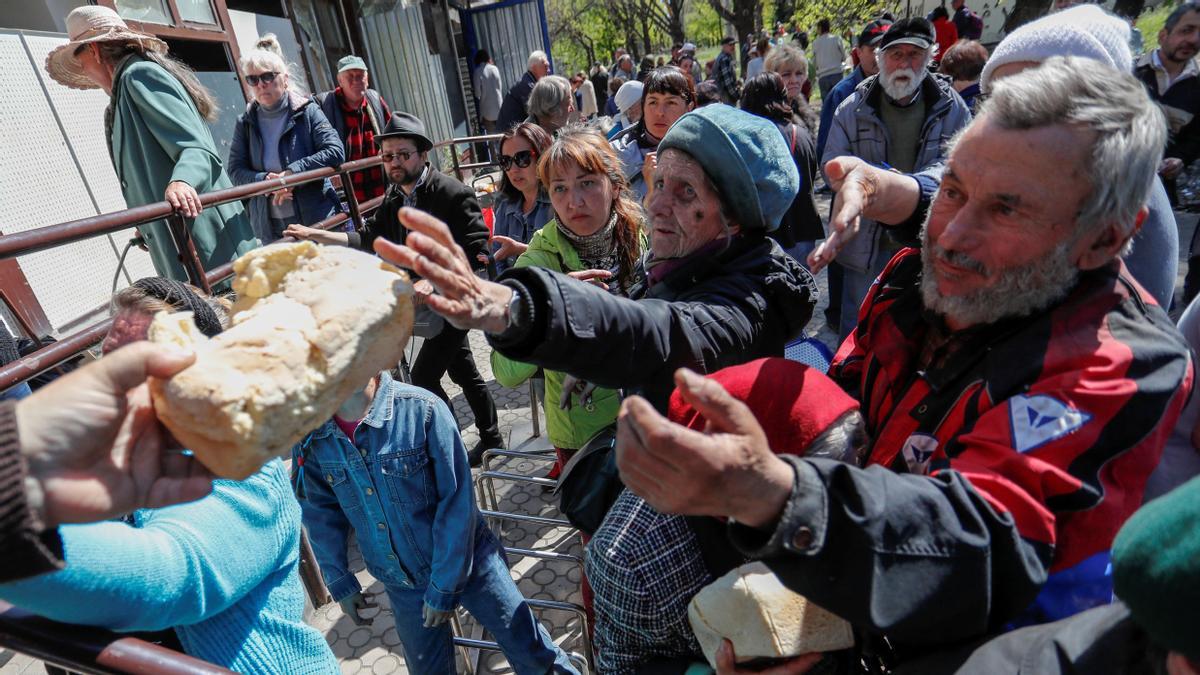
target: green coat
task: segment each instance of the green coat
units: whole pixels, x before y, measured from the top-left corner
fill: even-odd
[[[615,421],[621,403],[617,390],[598,388],[593,392],[591,405],[581,406],[577,393],[572,395],[572,408],[568,411],[562,410],[559,405],[565,372],[545,370],[545,415],[549,439],[554,446],[563,449],[579,449],[598,432]],[[556,219],[552,219],[532,236],[527,251],[516,260],[514,268],[534,266],[565,273],[586,269],[572,245],[559,231]],[[536,373],[538,366],[512,360],[493,350],[491,357],[492,370],[496,381],[505,387],[516,387]],[[642,248],[646,245],[643,237]]]
[[[189,95],[177,79],[156,63],[138,56],[131,56],[121,63],[114,74],[111,108],[110,155],[127,204],[130,208],[163,201],[167,184],[176,180],[189,183],[199,194],[232,187],[210,133]],[[222,265],[256,247],[259,243],[239,201],[216,207],[205,208],[190,224],[195,247],[206,270]],[[157,221],[138,228],[149,250],[155,269],[160,276],[186,281],[188,277],[180,261],[166,221]]]

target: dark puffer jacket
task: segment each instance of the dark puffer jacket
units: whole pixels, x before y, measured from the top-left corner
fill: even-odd
[[[684,366],[704,374],[761,357],[782,355],[785,344],[800,334],[812,315],[818,293],[811,274],[783,252],[776,242],[758,234],[735,237],[729,247],[715,254],[695,256],[651,287],[635,286],[629,298],[618,297],[596,287],[541,268],[523,268],[507,271],[501,280],[529,295],[535,318],[519,335],[489,336],[492,346],[509,358],[568,373],[604,387],[619,388],[643,395],[659,410],[665,412],[676,369]]]

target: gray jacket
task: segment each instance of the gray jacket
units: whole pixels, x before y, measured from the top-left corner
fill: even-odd
[[[878,75],[863,80],[851,95],[836,109],[821,161],[822,171],[825,163],[836,157],[851,155],[878,166],[887,166],[890,136],[878,112],[883,90],[878,84]],[[926,119],[923,125],[914,173],[934,175],[939,182],[946,158],[945,146],[952,136],[969,123],[971,115],[967,106],[946,79],[929,74],[922,83],[922,95],[926,106]],[[880,252],[880,242],[884,232],[879,223],[863,218],[859,234],[838,254],[838,262],[854,271],[865,272],[872,269]]]

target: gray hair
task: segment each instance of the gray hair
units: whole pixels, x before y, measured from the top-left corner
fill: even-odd
[[[1005,129],[1020,130],[1063,124],[1086,129],[1095,133],[1088,170],[1092,185],[1091,194],[1082,206],[1077,217],[1078,228],[1120,224],[1129,232],[1134,228],[1138,212],[1145,205],[1160,163],[1166,138],[1166,122],[1158,107],[1149,98],[1143,85],[1131,75],[1117,71],[1093,60],[1075,57],[1052,57],[1040,66],[994,82],[992,95],[981,106],[978,118],[986,117]]]
[[[555,75],[549,75],[538,80],[530,94],[528,102],[529,113],[539,120],[552,117],[559,112],[564,101],[572,96],[570,83],[566,78]]]
[[[770,50],[764,60],[764,70],[772,72],[778,72],[784,68],[791,66],[804,73],[807,79],[807,59],[803,51],[789,45],[783,45]]]
[[[260,38],[255,44],[255,48],[243,54],[239,62],[240,69],[244,75],[248,69],[280,73],[288,75],[288,91],[296,96],[307,97],[307,92],[302,82],[297,76],[297,67],[285,61],[280,43],[274,34],[268,33]]]
[[[542,63],[549,65],[549,60],[545,52],[537,50],[530,53],[527,62],[527,68],[532,69],[533,66],[537,64]]]
[[[815,458],[826,458],[855,465],[862,466],[869,449],[870,440],[866,428],[865,421],[859,410],[851,410],[841,416],[808,445],[804,452],[804,457]]]

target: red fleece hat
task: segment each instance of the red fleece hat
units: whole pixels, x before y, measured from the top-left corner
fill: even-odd
[[[859,408],[859,403],[822,372],[788,359],[775,357],[761,359],[723,369],[706,377],[718,382],[734,397],[748,405],[763,428],[771,449],[778,454],[803,455],[808,447],[837,420],[848,412]],[[668,408],[669,420],[702,432],[707,420],[681,397],[677,389],[671,395]]]

